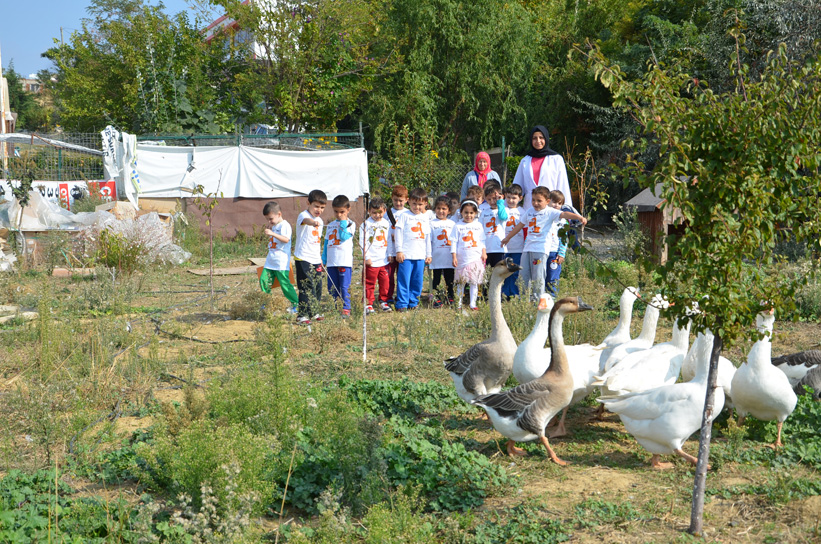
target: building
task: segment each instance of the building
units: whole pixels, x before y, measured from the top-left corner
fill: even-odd
[[[20,82],[24,91],[28,91],[34,93],[41,93],[41,84],[37,78],[36,74],[29,74],[29,76],[25,78],[20,77]]]

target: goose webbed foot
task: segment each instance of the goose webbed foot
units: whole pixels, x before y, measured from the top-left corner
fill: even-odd
[[[698,459],[695,457],[687,453],[680,449],[674,450],[674,454],[675,453],[693,465],[697,465]],[[707,470],[711,470],[711,467],[708,463]]]
[[[664,470],[672,468],[674,466],[672,462],[660,462],[660,455],[654,454],[651,459],[651,467],[656,470]]]
[[[517,457],[517,456],[521,457],[526,456],[526,452],[524,449],[516,447],[514,440],[508,440],[506,444],[506,450],[508,455],[512,457]]]
[[[566,466],[568,463],[560,459],[553,450],[550,445],[547,438],[541,435],[540,440],[545,447],[552,461],[561,466]]]
[[[556,438],[565,436],[568,434],[565,427],[565,418],[568,410],[567,406],[563,411],[554,431],[549,434],[549,438]]]

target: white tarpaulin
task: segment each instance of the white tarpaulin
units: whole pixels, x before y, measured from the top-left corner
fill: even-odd
[[[300,151],[274,150],[241,146],[210,146],[184,147],[137,144],[135,156],[127,160],[128,153],[116,154],[119,163],[127,161],[131,164],[118,164],[120,182],[128,198],[136,205],[138,197],[163,198],[175,198],[190,197],[197,186],[201,186],[204,194],[221,194],[227,198],[275,198],[304,196],[314,189],[322,189],[330,199],[341,194],[353,199],[369,192],[366,154],[365,149]]]

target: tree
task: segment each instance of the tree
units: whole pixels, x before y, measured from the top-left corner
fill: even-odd
[[[385,77],[363,103],[363,117],[371,127],[377,149],[390,141],[395,130],[406,125],[414,132],[423,132],[431,128],[438,137],[439,146],[449,144],[463,147],[484,147],[500,141],[500,137],[513,127],[517,136],[525,122],[524,102],[538,45],[538,33],[528,13],[519,3],[496,0],[485,2],[467,2],[460,0],[422,0],[411,2],[392,0],[386,4],[387,14],[380,42],[384,56],[396,50],[402,68]]]
[[[231,68],[223,63],[224,51],[221,41],[206,42],[183,12],[171,20],[159,7],[144,6],[140,0],[94,0],[88,12],[95,18],[84,21],[83,30],[73,33],[66,45],[57,45],[44,54],[56,64],[54,88],[55,103],[65,129],[79,131],[96,131],[110,123],[129,131],[141,133],[214,133],[232,129],[232,116],[238,112],[231,105],[226,70]]]
[[[18,114],[16,125],[17,130],[35,130],[43,128],[47,122],[47,116],[43,107],[38,102],[35,93],[22,89],[21,76],[15,71],[13,61],[10,61],[7,69],[3,70],[3,75],[7,80],[9,96],[9,104],[12,111]]]
[[[715,335],[694,490],[690,532],[700,535],[710,434],[709,423],[719,354],[745,334],[755,338],[754,321],[763,304],[789,307],[797,287],[808,278],[780,276],[774,249],[780,229],[790,229],[795,238],[817,246],[821,228],[817,213],[821,198],[821,179],[818,175],[821,143],[821,59],[815,58],[805,63],[790,59],[784,44],[769,54],[757,77],[751,77],[750,67],[741,61],[745,38],[738,27],[731,32],[736,47],[730,64],[736,88],[718,94],[706,83],[672,66],[651,63],[647,73],[640,81],[628,81],[623,71],[593,46],[584,52],[599,81],[613,93],[615,107],[628,111],[640,128],[640,138],[628,143],[633,154],[657,144],[660,156],[651,169],[636,161],[629,162],[623,174],[636,179],[641,187],[653,187],[660,182],[666,205],[682,210],[684,233],[665,237],[675,255],[666,264],[644,263],[662,277],[664,294],[675,303],[670,312],[672,317],[681,317],[693,300],[699,303],[703,312],[693,320],[696,332],[709,328]]]
[[[373,88],[375,77],[389,69],[392,59],[389,51],[380,57],[373,53],[373,45],[380,37],[380,23],[383,16],[380,0],[308,0],[260,1],[247,4],[225,0],[216,0],[237,23],[240,30],[229,36],[235,45],[237,60],[246,68],[237,77],[232,88],[248,113],[248,120],[275,125],[282,131],[291,132],[302,130],[334,130],[336,122],[354,112],[361,96]]]

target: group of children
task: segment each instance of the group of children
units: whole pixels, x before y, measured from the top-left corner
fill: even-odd
[[[469,308],[476,311],[479,288],[484,282],[485,269],[508,257],[521,266],[521,283],[537,297],[546,291],[555,296],[566,248],[558,233],[566,219],[584,224],[586,220],[571,208],[563,209],[564,193],[537,186],[532,193],[532,208],[521,210],[522,188],[514,184],[503,189],[496,181],[488,180],[483,187],[471,186],[461,204],[457,194],[450,193],[437,197],[430,209],[427,191],[418,187],[409,192],[403,185],[393,186],[390,210],[382,198],[376,197],[369,202],[368,217],[359,229],[359,248],[364,253],[366,313],[373,313],[376,307],[383,311],[407,311],[418,307],[422,291],[425,265],[433,271],[432,291],[437,293],[434,307],[455,303],[461,309],[465,286],[469,285]],[[349,218],[350,200],[342,194],[331,202],[335,218],[323,229],[322,215],[328,198],[320,189],[308,193],[308,208],[297,217],[294,257],[298,294],[289,280],[289,273],[292,231],[276,202],[268,202],[262,211],[269,223],[264,232],[268,238],[268,256],[259,281],[262,290],[269,294],[275,278],[301,324],[322,320],[318,305],[322,295],[322,277],[327,274],[327,289],[335,299],[342,299],[342,317],[349,316],[351,307],[350,288],[352,274],[355,225]],[[507,297],[518,296],[517,273],[505,280],[502,293]],[[446,288],[439,291],[443,279]]]

